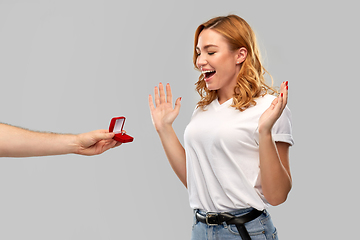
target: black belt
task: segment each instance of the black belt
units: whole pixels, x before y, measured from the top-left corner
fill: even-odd
[[[244,225],[246,223],[255,219],[260,216],[263,212],[264,211],[259,211],[255,209],[253,209],[248,213],[244,215],[237,217],[232,215],[228,213],[216,213],[210,212],[206,213],[206,217],[198,213],[196,213],[196,219],[200,222],[207,224],[209,226],[221,225],[224,221],[227,225],[234,224],[238,230],[239,233],[242,239],[243,240],[251,240],[250,236]]]

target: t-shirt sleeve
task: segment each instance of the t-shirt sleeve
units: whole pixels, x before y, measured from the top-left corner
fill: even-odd
[[[292,134],[292,118],[290,109],[286,106],[282,114],[276,122],[273,127],[272,132],[272,137],[275,142],[285,142],[289,144],[290,146],[294,145],[294,142]],[[254,135],[254,139],[257,145],[259,144],[259,135],[258,128],[257,128]]]
[[[285,142],[291,145],[291,146],[294,145],[294,142],[292,134],[292,118],[290,109],[286,106],[282,114],[273,126],[272,133],[273,140],[276,142]]]

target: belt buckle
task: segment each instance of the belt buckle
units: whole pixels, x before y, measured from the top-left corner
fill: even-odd
[[[211,212],[207,212],[209,213],[206,213],[206,224],[209,226],[216,226],[219,224],[217,223],[209,223],[209,216],[210,218],[212,217],[216,217],[216,218],[218,217],[218,213]]]

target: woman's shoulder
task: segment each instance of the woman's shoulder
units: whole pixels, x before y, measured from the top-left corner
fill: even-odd
[[[269,107],[274,99],[276,98],[276,96],[269,94],[265,94],[267,95],[261,96],[255,99],[256,105],[257,106],[265,106]]]
[[[269,108],[271,105],[273,101],[273,100],[277,98],[278,97],[270,94],[265,94],[267,95],[261,96],[255,100],[257,104],[256,104],[255,108],[256,106],[258,110],[256,111],[262,112]],[[291,118],[291,112],[288,106],[286,106],[282,114],[282,117],[287,118]]]
[[[261,96],[255,99],[255,101],[260,103],[264,102],[268,103],[266,102],[272,102],[276,97],[275,95],[267,94],[263,95],[265,96]]]

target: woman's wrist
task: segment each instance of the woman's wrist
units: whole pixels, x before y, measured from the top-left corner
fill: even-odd
[[[262,139],[271,138],[272,140],[272,135],[271,130],[266,130],[264,129],[260,130],[259,128],[259,140]]]
[[[156,128],[156,132],[157,130],[158,134],[164,133],[170,131],[172,131],[172,129],[173,131],[172,124],[162,124],[161,126],[157,127]]]

